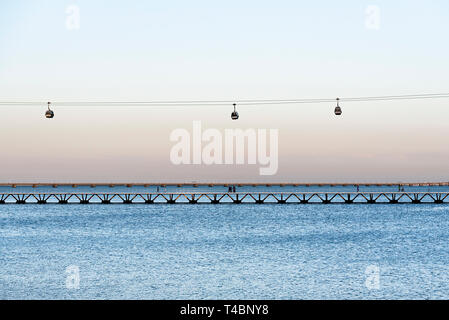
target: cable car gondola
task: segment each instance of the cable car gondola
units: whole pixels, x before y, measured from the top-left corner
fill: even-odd
[[[52,118],[54,117],[54,113],[50,108],[50,104],[52,103],[48,102],[48,109],[45,113],[45,117],[48,118]]]
[[[231,119],[234,120],[238,120],[239,116],[238,112],[236,110],[236,104],[233,104],[234,108],[234,110],[231,114]]]
[[[341,99],[337,98],[336,101],[337,99],[337,106],[336,106],[334,111],[335,115],[339,116],[342,115],[342,110],[340,106],[339,105],[339,100]]]

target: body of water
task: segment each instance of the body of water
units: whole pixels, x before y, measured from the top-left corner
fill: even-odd
[[[0,205],[0,299],[272,299],[449,299],[449,206],[445,204],[355,205],[235,205],[231,204],[215,205],[33,205]],[[73,270],[79,270],[79,286],[69,281]]]

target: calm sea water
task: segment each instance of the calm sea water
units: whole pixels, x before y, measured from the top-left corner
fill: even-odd
[[[449,299],[449,205],[339,205],[130,205],[0,205],[0,299],[296,299],[369,299],[373,298],[404,299]],[[79,270],[79,289],[69,289],[66,284],[68,266],[77,266]],[[370,266],[379,269],[378,287],[367,280],[366,268]]]

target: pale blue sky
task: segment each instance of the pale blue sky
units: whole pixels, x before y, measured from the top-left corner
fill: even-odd
[[[0,100],[94,100],[260,99],[353,96],[448,92],[449,74],[449,1],[136,1],[83,1],[1,0],[0,8]],[[124,116],[119,109],[94,108],[86,119],[86,108],[59,109],[55,106],[57,117],[50,122],[42,118],[44,107],[2,107],[1,133],[10,136],[2,152],[0,180],[147,180],[212,180],[229,179],[260,180],[257,166],[247,168],[173,167],[168,160],[170,145],[168,138],[170,131],[179,127],[191,128],[192,120],[202,120],[205,127],[228,128],[276,128],[280,130],[280,148],[279,175],[269,179],[302,181],[449,180],[449,151],[444,137],[448,135],[449,101],[365,103],[345,105],[343,118],[336,120],[331,113],[332,106],[283,106],[240,109],[241,121],[230,123],[228,109],[199,107],[186,110],[181,108],[144,110],[132,108]],[[377,5],[381,11],[379,31],[365,28],[367,5]],[[77,5],[80,10],[80,30],[68,30],[65,25],[68,5]],[[55,144],[42,144],[50,135]],[[54,165],[51,169],[43,166],[47,163]]]

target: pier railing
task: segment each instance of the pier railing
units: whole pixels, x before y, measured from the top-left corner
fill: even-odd
[[[418,204],[423,203],[449,203],[449,192],[336,192],[331,192],[156,192],[150,193],[80,192],[71,193],[67,192],[58,192],[0,193],[0,204],[120,204],[213,204],[224,204],[228,203],[237,204],[327,204],[336,203],[355,204],[359,203],[376,204],[387,203],[391,204],[408,203]]]

